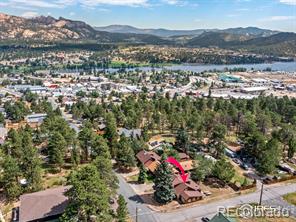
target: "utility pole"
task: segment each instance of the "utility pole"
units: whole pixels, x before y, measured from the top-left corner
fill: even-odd
[[[262,181],[261,186],[260,196],[259,205],[263,204],[262,203],[263,189],[263,183]]]
[[[138,207],[136,205],[136,222],[138,222]]]

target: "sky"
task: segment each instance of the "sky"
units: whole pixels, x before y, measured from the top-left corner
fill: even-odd
[[[186,30],[204,28],[217,28],[221,29],[235,27],[244,27],[253,26],[275,30],[292,32],[296,32],[296,0],[0,0],[0,12],[15,15],[26,17],[32,17],[42,15],[49,15],[55,17],[62,17],[74,20],[79,20],[84,21],[93,26],[104,26],[113,24],[130,25],[142,28],[156,28],[179,29]]]

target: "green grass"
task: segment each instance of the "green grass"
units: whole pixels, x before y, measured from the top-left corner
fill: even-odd
[[[66,179],[65,177],[57,176],[55,177],[47,178],[45,182],[44,183],[45,188],[51,188],[64,185],[66,184]]]
[[[176,140],[176,138],[174,137],[163,137],[165,142],[168,143],[174,144]]]
[[[148,174],[146,179],[145,183],[149,184],[153,183],[153,179],[154,179],[153,175]],[[137,182],[138,180],[138,174],[136,175],[130,176],[128,179],[129,182]]]
[[[283,196],[284,200],[285,200],[289,203],[293,205],[296,205],[296,192],[288,194],[287,194]]]

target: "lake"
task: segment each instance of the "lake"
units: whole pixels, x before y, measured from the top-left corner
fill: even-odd
[[[211,70],[217,70],[222,71],[226,68],[230,69],[235,68],[245,68],[248,70],[254,69],[255,70],[263,70],[267,68],[271,68],[273,72],[274,71],[296,72],[296,61],[292,62],[277,62],[271,63],[249,64],[240,64],[224,65],[202,64],[183,64],[179,65],[165,66],[161,68],[143,67],[134,68],[126,69],[127,71],[131,71],[137,69],[144,71],[149,71],[153,69],[156,70],[168,69],[169,70],[181,70],[186,71],[201,72]],[[118,71],[118,69],[110,68],[109,68],[105,70],[111,73],[114,72]],[[81,70],[61,70],[64,72],[79,72],[83,70]],[[101,69],[96,69],[99,70],[103,70]]]

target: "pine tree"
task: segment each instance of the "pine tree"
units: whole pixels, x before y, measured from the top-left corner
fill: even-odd
[[[257,160],[258,160],[256,168],[257,168],[258,172],[264,175],[267,174],[271,173],[275,170],[277,165],[279,164],[280,156],[280,149],[278,140],[273,138],[274,139],[269,140],[261,152]]]
[[[91,221],[91,218],[95,218],[95,221],[112,221],[112,217],[110,214],[110,210],[109,201],[110,193],[108,190],[104,180],[101,179],[99,173],[94,165],[89,165],[72,172],[71,173],[68,179],[68,183],[71,187],[66,194],[69,199],[69,203],[64,214],[61,219],[61,221]]]
[[[126,222],[127,220],[128,211],[127,210],[127,204],[123,196],[121,195],[120,194],[117,202],[118,204],[117,212],[117,216],[118,222]]]
[[[109,159],[111,159],[111,157],[108,145],[105,139],[101,136],[98,136],[97,134],[93,140],[91,148],[92,148],[92,152],[91,155],[93,159],[98,156],[103,157]]]
[[[75,140],[72,147],[71,154],[71,162],[74,166],[78,166],[80,162],[80,147],[78,146],[78,142],[79,141]]]
[[[144,184],[147,178],[147,172],[143,164],[140,165],[140,170],[138,178],[138,182],[142,184]]]
[[[178,130],[176,138],[176,141],[175,145],[177,149],[181,149],[182,151],[187,153],[189,148],[189,136],[185,129],[183,128],[182,128]]]
[[[163,156],[161,164],[158,167],[155,172],[154,187],[153,185],[154,193],[154,197],[157,202],[161,204],[166,204],[172,201],[175,197],[175,193],[172,182],[173,182],[173,176],[172,171],[167,162],[165,162],[165,156]]]
[[[42,188],[41,179],[41,161],[38,155],[36,147],[33,146],[31,135],[27,132],[22,132],[23,135],[22,140],[22,151],[21,164],[20,162],[22,172],[26,179],[28,184],[27,185],[27,189],[32,192],[40,190]]]
[[[58,132],[54,132],[50,137],[49,139],[48,146],[49,162],[59,167],[60,168],[62,167],[64,163],[64,159],[66,151],[66,148],[67,144],[63,136]]]
[[[110,191],[115,194],[117,189],[118,189],[118,179],[114,172],[113,172],[111,160],[106,158],[102,156],[98,156],[93,162],[93,163],[97,168],[97,169],[100,174],[100,178],[105,181]]]
[[[108,113],[106,116],[106,122],[105,137],[107,138],[109,147],[111,148],[111,154],[113,158],[117,155],[117,148],[116,144],[118,139],[117,129],[117,125],[116,120],[113,113]]]
[[[235,174],[235,172],[234,168],[231,163],[230,163],[224,159],[221,159],[216,162],[212,172],[213,176],[214,176],[227,183],[231,181]]]
[[[21,174],[18,164],[16,160],[10,156],[6,156],[2,165],[3,173],[3,184],[4,192],[6,196],[9,200],[13,200],[17,198],[21,193],[22,191],[21,187],[19,183],[19,178]]]
[[[288,148],[289,146],[288,151],[288,156],[289,158],[293,158],[294,155],[296,151],[296,139],[292,138],[294,139],[290,139],[288,143]]]
[[[78,137],[79,139],[80,145],[82,149],[84,155],[83,156],[83,160],[87,161],[88,160],[90,155],[89,150],[91,149],[92,143],[94,139],[95,134],[94,134],[91,123],[90,122],[86,122],[83,127],[79,133]]]
[[[135,155],[133,149],[131,148],[131,144],[129,140],[125,137],[123,136],[122,135],[118,144],[118,152],[116,160],[117,160],[118,164],[123,167],[126,168],[134,167],[136,164]]]
[[[22,143],[21,138],[22,140],[21,136],[16,130],[12,129],[8,132],[8,133],[7,137],[6,142],[3,147],[5,151],[5,153],[10,155],[15,158],[20,158],[21,156],[21,149]]]

